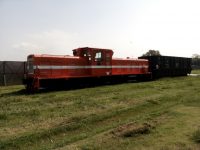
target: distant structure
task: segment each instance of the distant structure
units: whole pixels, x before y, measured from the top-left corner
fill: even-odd
[[[26,62],[18,61],[0,61],[0,86],[14,85],[18,85],[23,83],[22,82],[24,77],[24,75],[26,71]]]

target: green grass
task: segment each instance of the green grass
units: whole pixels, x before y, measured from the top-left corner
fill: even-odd
[[[199,137],[200,113],[200,87],[200,77],[194,77],[186,77],[166,78],[155,81],[136,83],[129,83],[74,90],[43,92],[30,95],[24,93],[24,87],[20,86],[0,87],[0,149],[103,149],[171,149],[198,149],[200,145],[198,141]],[[118,136],[122,134],[130,136]]]
[[[194,74],[200,74],[200,69],[195,69],[194,71],[193,69],[191,73]]]

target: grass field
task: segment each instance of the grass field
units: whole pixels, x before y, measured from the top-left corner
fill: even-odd
[[[77,149],[88,150],[93,149],[112,150],[125,149],[129,150],[136,149],[152,149],[173,150],[192,149],[200,150],[200,77],[194,77],[191,76],[187,77],[165,78],[159,80],[147,82],[133,83],[128,83],[116,85],[110,85],[91,88],[63,91],[55,91],[39,93],[28,95],[24,93],[24,87],[20,86],[0,87],[0,149],[22,149],[26,150],[37,149]]]
[[[200,74],[200,69],[195,69],[197,70],[192,70],[192,73],[195,74]]]

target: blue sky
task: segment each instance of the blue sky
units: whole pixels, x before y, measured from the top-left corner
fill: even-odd
[[[0,60],[26,60],[27,55],[32,54],[51,54],[72,55],[71,50],[78,47],[96,47],[113,49],[115,53],[114,57],[137,57],[151,49],[159,50],[164,55],[169,55],[189,57],[196,53],[200,54],[200,2],[197,0],[0,0]]]

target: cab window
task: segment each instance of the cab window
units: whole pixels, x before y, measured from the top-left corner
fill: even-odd
[[[95,57],[95,61],[102,61],[102,52],[96,52]]]

